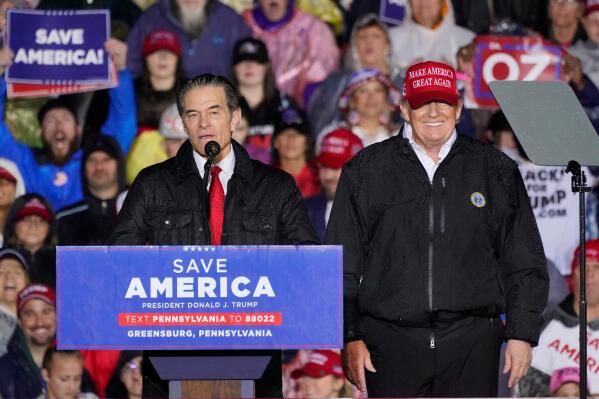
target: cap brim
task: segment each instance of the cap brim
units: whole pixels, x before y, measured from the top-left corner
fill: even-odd
[[[335,158],[318,156],[315,158],[315,162],[320,166],[320,165],[326,167],[334,169],[340,169],[344,166],[347,161],[343,159],[337,158]]]
[[[405,98],[408,102],[411,108],[415,109],[429,102],[435,101],[439,101],[446,102],[454,106],[458,104],[460,96],[445,92],[437,91],[428,91],[413,95],[409,97]]]
[[[244,54],[240,56],[238,56],[235,60],[234,66],[235,65],[244,61],[252,61],[256,62],[260,64],[264,64],[268,63],[268,59],[257,55],[249,54]]]

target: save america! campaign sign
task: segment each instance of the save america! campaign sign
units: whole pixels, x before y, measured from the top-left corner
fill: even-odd
[[[60,349],[264,349],[342,348],[342,248],[337,246],[170,246],[98,247],[57,247],[57,344]]]

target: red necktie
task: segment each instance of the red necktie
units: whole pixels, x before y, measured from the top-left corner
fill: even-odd
[[[211,170],[211,185],[209,191],[210,213],[210,218],[209,222],[210,226],[213,245],[220,245],[221,241],[222,229],[224,217],[224,210],[225,196],[223,187],[218,176],[221,171],[220,167],[214,165]]]

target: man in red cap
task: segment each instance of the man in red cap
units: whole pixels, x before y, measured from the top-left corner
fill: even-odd
[[[54,290],[50,287],[42,284],[34,284],[26,287],[19,294],[17,301],[17,308],[20,328],[15,331],[8,345],[8,352],[0,358],[0,396],[4,398],[35,398],[41,393],[43,384],[41,369],[44,353],[54,340],[56,332],[56,299]]]
[[[580,247],[573,253],[572,264],[572,273],[568,278],[568,283],[571,294],[564,299],[547,317],[548,323],[544,326],[539,339],[539,345],[534,349],[532,363],[528,372],[519,385],[518,396],[522,397],[545,396],[556,396],[552,389],[559,388],[552,380],[552,376],[561,369],[574,366],[578,367],[579,331],[580,271],[579,267]],[[599,316],[599,239],[586,241],[585,253],[586,265],[586,293],[588,326],[587,330],[588,340],[587,351],[588,377],[587,386],[592,396],[596,396],[599,391]]]
[[[342,244],[344,248],[344,364],[348,378],[371,397],[407,397],[422,396],[445,397],[497,397],[499,352],[502,341],[507,340],[504,374],[510,372],[509,387],[513,386],[525,373],[530,363],[532,346],[537,342],[542,322],[541,313],[547,300],[548,280],[544,252],[525,188],[515,162],[491,146],[457,134],[455,126],[463,105],[457,90],[455,71],[450,65],[429,61],[413,65],[407,70],[401,109],[406,124],[398,135],[363,150],[343,168],[324,241],[328,244]],[[505,327],[499,319],[501,313],[508,315]]]
[[[306,208],[312,224],[321,241],[323,240],[327,224],[330,214],[335,193],[343,165],[348,161],[359,151],[363,148],[362,140],[348,129],[340,128],[330,132],[324,136],[320,144],[320,149],[315,160],[319,167],[319,180],[322,188],[322,192],[305,200]]]
[[[303,398],[316,399],[337,398],[347,396],[341,394],[345,384],[345,377],[343,373],[340,356],[337,352],[330,350],[315,350],[311,352],[307,362],[302,368],[294,370],[291,374],[292,378],[298,380],[299,386],[299,397]]]

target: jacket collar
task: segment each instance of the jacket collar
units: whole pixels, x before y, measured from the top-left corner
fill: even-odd
[[[193,147],[188,139],[181,147],[175,157],[175,183],[180,184],[191,175],[197,175],[197,177],[201,179],[196,163],[193,157]],[[233,176],[238,176],[248,184],[252,184],[253,180],[254,168],[253,162],[246,150],[239,144],[235,140],[231,140],[231,144],[235,155],[235,164]]]
[[[392,138],[396,143],[399,150],[405,155],[418,161],[418,159],[408,139],[404,137],[403,132],[404,127],[402,126],[398,134]],[[444,160],[450,159],[452,157],[457,153],[463,144],[464,140],[465,140],[464,136],[460,135],[458,130],[456,139],[447,155]]]

